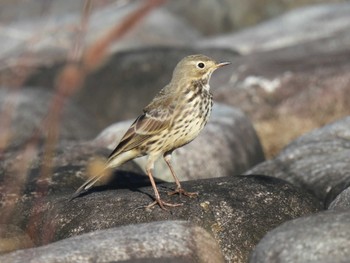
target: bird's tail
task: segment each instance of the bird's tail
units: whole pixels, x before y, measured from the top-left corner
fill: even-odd
[[[77,197],[82,193],[87,191],[88,190],[98,181],[107,174],[109,174],[108,171],[109,170],[113,168],[117,167],[130,160],[136,157],[134,153],[132,151],[128,151],[120,154],[116,156],[113,156],[109,159],[107,161],[102,170],[95,175],[90,178],[79,187],[71,197],[70,200],[72,200]]]

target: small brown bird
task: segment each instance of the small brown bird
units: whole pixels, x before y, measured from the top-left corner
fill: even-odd
[[[152,185],[155,196],[155,201],[146,207],[149,208],[157,204],[163,209],[167,206],[172,207],[182,205],[178,204],[167,203],[161,199],[153,177],[154,164],[162,155],[174,178],[176,185],[176,190],[167,194],[172,195],[177,193],[189,196],[195,196],[199,193],[193,193],[185,191],[181,186],[180,182],[177,177],[171,163],[171,156],[173,151],[178,148],[187,144],[197,137],[199,133],[207,123],[211,112],[213,102],[209,84],[210,77],[215,70],[231,63],[227,62],[219,63],[208,57],[200,54],[185,57],[178,63],[175,69],[170,83],[163,88],[155,97],[148,106],[145,107],[142,113],[133,123],[109,157],[106,164],[106,169],[114,168],[119,166],[128,161],[141,156],[148,155],[146,170]],[[74,194],[72,198],[78,197],[80,193],[89,189],[104,175],[100,173],[85,182]]]

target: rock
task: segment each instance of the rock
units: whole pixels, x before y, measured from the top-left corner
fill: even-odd
[[[2,254],[7,253],[12,251],[27,248],[35,246],[29,237],[24,231],[13,225],[1,224],[0,225],[0,254]]]
[[[232,60],[233,72],[221,72],[220,85],[216,85],[215,80],[212,82],[217,89],[213,89],[214,99],[218,101],[241,109],[252,121],[261,139],[267,158],[272,158],[285,146],[300,135],[350,114],[349,107],[350,101],[347,95],[350,91],[350,65],[349,61],[350,51],[349,47],[350,37],[349,25],[350,21],[348,14],[350,9],[350,3],[340,3],[331,5],[319,5],[295,10],[280,17],[265,23],[240,32],[235,32],[221,38],[217,37],[207,41],[203,39],[199,40],[197,46],[216,48],[233,48],[244,55]]]
[[[158,184],[161,196],[166,201],[176,203],[183,202],[183,206],[164,211],[157,206],[147,211],[142,207],[152,202],[153,191],[150,186],[141,188],[130,184],[127,189],[107,190],[96,188],[84,195],[69,202],[67,195],[50,195],[40,199],[28,200],[18,203],[11,219],[16,225],[29,229],[36,245],[41,245],[92,231],[126,225],[165,220],[188,220],[212,233],[219,244],[226,260],[234,262],[246,262],[250,251],[264,235],[268,231],[284,222],[300,216],[316,212],[320,209],[320,204],[315,198],[299,189],[283,181],[269,177],[259,176],[231,176],[221,178],[198,180],[183,182],[183,187],[189,191],[199,191],[199,198],[179,197],[175,196],[169,197],[164,193],[174,188],[174,183],[168,184]]]
[[[170,1],[166,3],[167,8],[188,21],[206,35],[214,35],[232,31],[256,24],[267,19],[281,14],[291,9],[307,5],[323,3],[333,3],[340,2],[337,0],[320,1],[316,0],[290,1],[283,2],[278,0],[261,1],[257,0],[253,1],[221,0],[192,0],[188,1]],[[309,14],[303,14],[299,18],[300,21]],[[284,20],[283,26],[284,28],[286,23]],[[281,29],[282,35],[284,33]]]
[[[243,172],[264,160],[264,155],[258,138],[253,127],[250,122],[243,113],[236,109],[220,104],[214,103],[213,112],[207,125],[197,138],[187,145],[174,151],[172,161],[176,172],[180,180],[190,180],[207,178],[228,176],[234,174],[239,174]],[[95,139],[94,143],[99,146],[113,150],[119,142],[121,138],[134,120],[124,122],[115,124],[107,128]],[[155,176],[160,179],[166,181],[173,181],[173,178],[165,162],[162,160],[156,163]],[[142,169],[146,167],[147,157],[135,159]]]
[[[237,50],[242,54],[248,54],[271,50],[279,49],[304,43],[305,44],[317,40],[322,43],[325,48],[336,50],[347,48],[350,40],[349,33],[350,19],[349,15],[350,9],[350,3],[347,2],[343,3],[331,4],[329,3],[325,4],[313,5],[302,8],[295,9],[268,21],[256,25],[238,32],[231,32],[225,35],[218,35],[207,38],[203,38],[197,41],[198,46],[230,48]],[[238,12],[242,12],[242,9],[234,8]],[[231,2],[232,6],[237,3]]]
[[[350,73],[350,65],[349,61],[350,53],[348,46],[343,49],[332,49],[332,44],[328,42],[329,46],[322,41],[305,44],[301,44],[291,47],[238,57],[234,60],[232,66],[234,70],[233,74],[228,73],[226,77],[221,75],[221,83],[226,83],[213,90],[214,100],[239,108],[251,118],[262,141],[268,158],[275,156],[285,145],[295,138],[313,129],[350,114],[349,108],[350,100],[347,95],[350,91]]]
[[[274,263],[284,263],[291,262],[295,263],[302,262],[348,262],[350,255],[350,212],[346,211],[340,212],[338,211],[317,213],[318,214],[296,219],[285,223],[271,231],[259,242],[251,256],[249,263],[261,263],[265,262]]]
[[[328,209],[337,210],[345,210],[349,208],[350,206],[350,188],[348,184],[348,187],[343,190],[340,194],[336,196],[333,201],[329,204]]]
[[[19,203],[30,200],[30,207],[34,209],[37,205],[36,200],[41,197],[54,195],[71,194],[87,179],[87,174],[91,173],[95,162],[99,159],[105,158],[109,155],[110,151],[89,143],[62,143],[58,145],[52,159],[43,159],[43,147],[38,143],[19,147],[6,149],[3,153],[0,165],[0,215],[0,224],[6,224],[10,223]],[[101,189],[120,188],[124,188],[133,185],[136,187],[150,183],[148,177],[144,176],[138,166],[133,161],[120,166],[116,175],[101,182],[105,184]],[[52,160],[52,169],[47,170],[45,164]]]
[[[336,186],[349,182],[350,178],[348,172],[350,168],[350,117],[345,118],[308,133],[300,137],[291,143],[274,159],[258,165],[245,173],[247,174],[263,174],[283,179],[288,181],[311,192],[316,196],[324,203],[326,202],[328,193]],[[328,198],[328,203],[332,201]]]
[[[202,53],[212,57],[220,61],[232,61],[234,57],[237,57],[237,53],[232,51],[220,49],[169,48],[163,47],[164,48],[143,49],[127,52],[120,52],[110,57],[106,63],[95,72],[89,75],[79,93],[74,96],[74,101],[88,113],[95,120],[95,125],[102,129],[114,122],[120,120],[125,120],[131,118],[136,118],[142,111],[142,110],[153,98],[171,79],[173,71],[177,63],[184,57],[191,54]],[[62,65],[57,64],[53,66],[43,67],[27,79],[26,85],[33,85],[45,87],[52,87],[54,83],[55,77],[61,69]],[[212,79],[218,78],[215,85],[221,85],[220,76],[224,73],[215,72]],[[232,68],[227,69],[223,68],[220,72],[232,71]],[[98,92],[95,91],[98,86]]]
[[[53,97],[52,92],[39,88],[26,87],[19,90],[0,88],[0,108],[2,111],[3,116],[9,116],[9,125],[7,128],[3,123],[2,131],[0,135],[0,141],[8,140],[10,144],[19,144],[33,136],[38,129],[41,133],[45,138],[47,135],[47,131],[41,128],[44,120],[48,115],[49,110],[52,105]],[[91,120],[89,116],[72,102],[67,101],[64,106],[62,118],[59,127],[60,140],[66,141],[69,140],[76,140],[76,141],[89,139],[95,136],[98,131]]]
[[[27,67],[35,67],[39,65],[45,65],[64,60],[71,52],[77,41],[82,41],[82,45],[88,47],[103,37],[115,27],[121,24],[132,13],[144,6],[145,2],[141,1],[128,2],[122,5],[117,1],[99,8],[92,9],[92,13],[88,18],[88,23],[85,35],[80,36],[80,30],[82,17],[82,12],[84,3],[76,4],[67,3],[67,6],[76,6],[68,12],[45,13],[40,17],[11,22],[6,26],[2,27],[0,31],[0,58],[6,66],[16,65],[18,63]],[[126,34],[112,43],[108,50],[113,51],[131,49],[143,47],[148,47],[156,45],[161,46],[181,46],[197,40],[200,35],[199,32],[173,14],[163,8],[153,8],[153,9],[143,17],[139,15],[133,19],[139,21],[128,30]]]
[[[155,222],[147,224],[133,225],[94,232],[67,239],[37,248],[23,250],[0,256],[0,261],[4,263],[17,262],[43,262],[47,263],[54,262],[92,262],[137,262],[143,263],[152,262],[184,262],[188,263],[201,262],[205,263],[216,262],[224,262],[223,258],[217,244],[211,235],[201,228],[185,221],[165,221],[161,222]]]

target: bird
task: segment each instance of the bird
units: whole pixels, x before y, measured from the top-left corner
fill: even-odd
[[[154,191],[154,201],[145,207],[150,208],[158,204],[162,209],[167,210],[167,207],[174,207],[181,206],[182,204],[166,202],[161,198],[154,180],[154,165],[155,161],[163,157],[169,169],[176,184],[176,189],[168,194],[171,195],[177,194],[192,197],[197,196],[198,192],[188,192],[182,188],[181,184],[175,173],[171,160],[172,154],[174,150],[187,144],[194,140],[207,123],[211,113],[213,101],[209,83],[212,73],[219,68],[230,64],[230,62],[219,62],[207,56],[200,54],[196,54],[185,57],[179,61],[174,70],[170,83],[163,88],[143,110],[142,114],[138,116],[126,132],[118,144],[107,159],[104,170],[109,169],[114,169],[132,159],[147,155],[148,157],[145,169]],[[90,178],[76,190],[71,199],[75,198],[92,187],[105,174],[101,172]]]

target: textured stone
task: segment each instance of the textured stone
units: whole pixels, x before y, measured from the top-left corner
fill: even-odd
[[[332,262],[337,263],[349,262],[350,252],[350,211],[336,212],[329,212],[329,211],[289,221],[269,232],[259,243],[254,250],[250,259],[250,263],[280,263],[325,262]]]
[[[36,263],[73,262],[85,263],[92,262],[132,262],[145,263],[155,262],[160,263],[164,262],[207,263],[215,262],[219,263],[224,261],[218,246],[213,237],[201,228],[184,221],[166,221],[162,222],[155,222],[147,224],[133,225],[94,232],[67,239],[44,246],[36,248],[23,250],[0,256],[1,263],[30,262]]]
[[[207,125],[197,138],[189,144],[181,148],[174,151],[172,161],[176,172],[180,180],[190,180],[204,178],[228,176],[234,174],[240,174],[260,162],[264,161],[264,155],[258,138],[253,127],[250,122],[243,113],[236,109],[220,104],[214,103],[213,112]],[[100,146],[113,150],[131,124],[134,120],[115,124],[107,128],[95,139],[94,143]],[[156,163],[155,176],[166,181],[173,181],[173,178],[165,162],[162,160]],[[135,160],[139,164],[141,168],[145,168],[147,157],[143,157]]]
[[[32,199],[18,203],[11,219],[12,223],[30,230],[31,236],[36,245],[41,245],[92,231],[125,225],[164,220],[188,220],[212,233],[219,244],[226,260],[230,260],[234,262],[246,262],[248,256],[252,249],[264,235],[268,231],[284,222],[300,216],[316,212],[320,209],[320,204],[314,197],[291,185],[275,178],[260,176],[230,176],[228,177],[189,181],[182,184],[187,191],[199,191],[198,198],[167,196],[165,192],[174,189],[174,183],[168,184],[158,184],[161,196],[166,201],[176,203],[182,202],[183,206],[169,209],[169,211],[162,210],[157,206],[149,210],[145,210],[144,206],[150,203],[154,194],[151,186],[143,187],[130,184],[127,189],[109,190],[105,188],[95,187],[84,195],[69,202],[69,195],[50,195],[41,199]]]
[[[348,185],[348,187],[337,195],[333,201],[329,204],[328,209],[338,210],[342,210],[349,209],[350,207],[350,188]]]
[[[245,173],[248,174],[263,174],[280,178],[288,181],[313,193],[324,203],[333,201],[327,196],[334,186],[338,189],[339,185],[349,182],[350,156],[350,116],[306,134],[300,137],[291,143],[274,159],[260,164]]]

